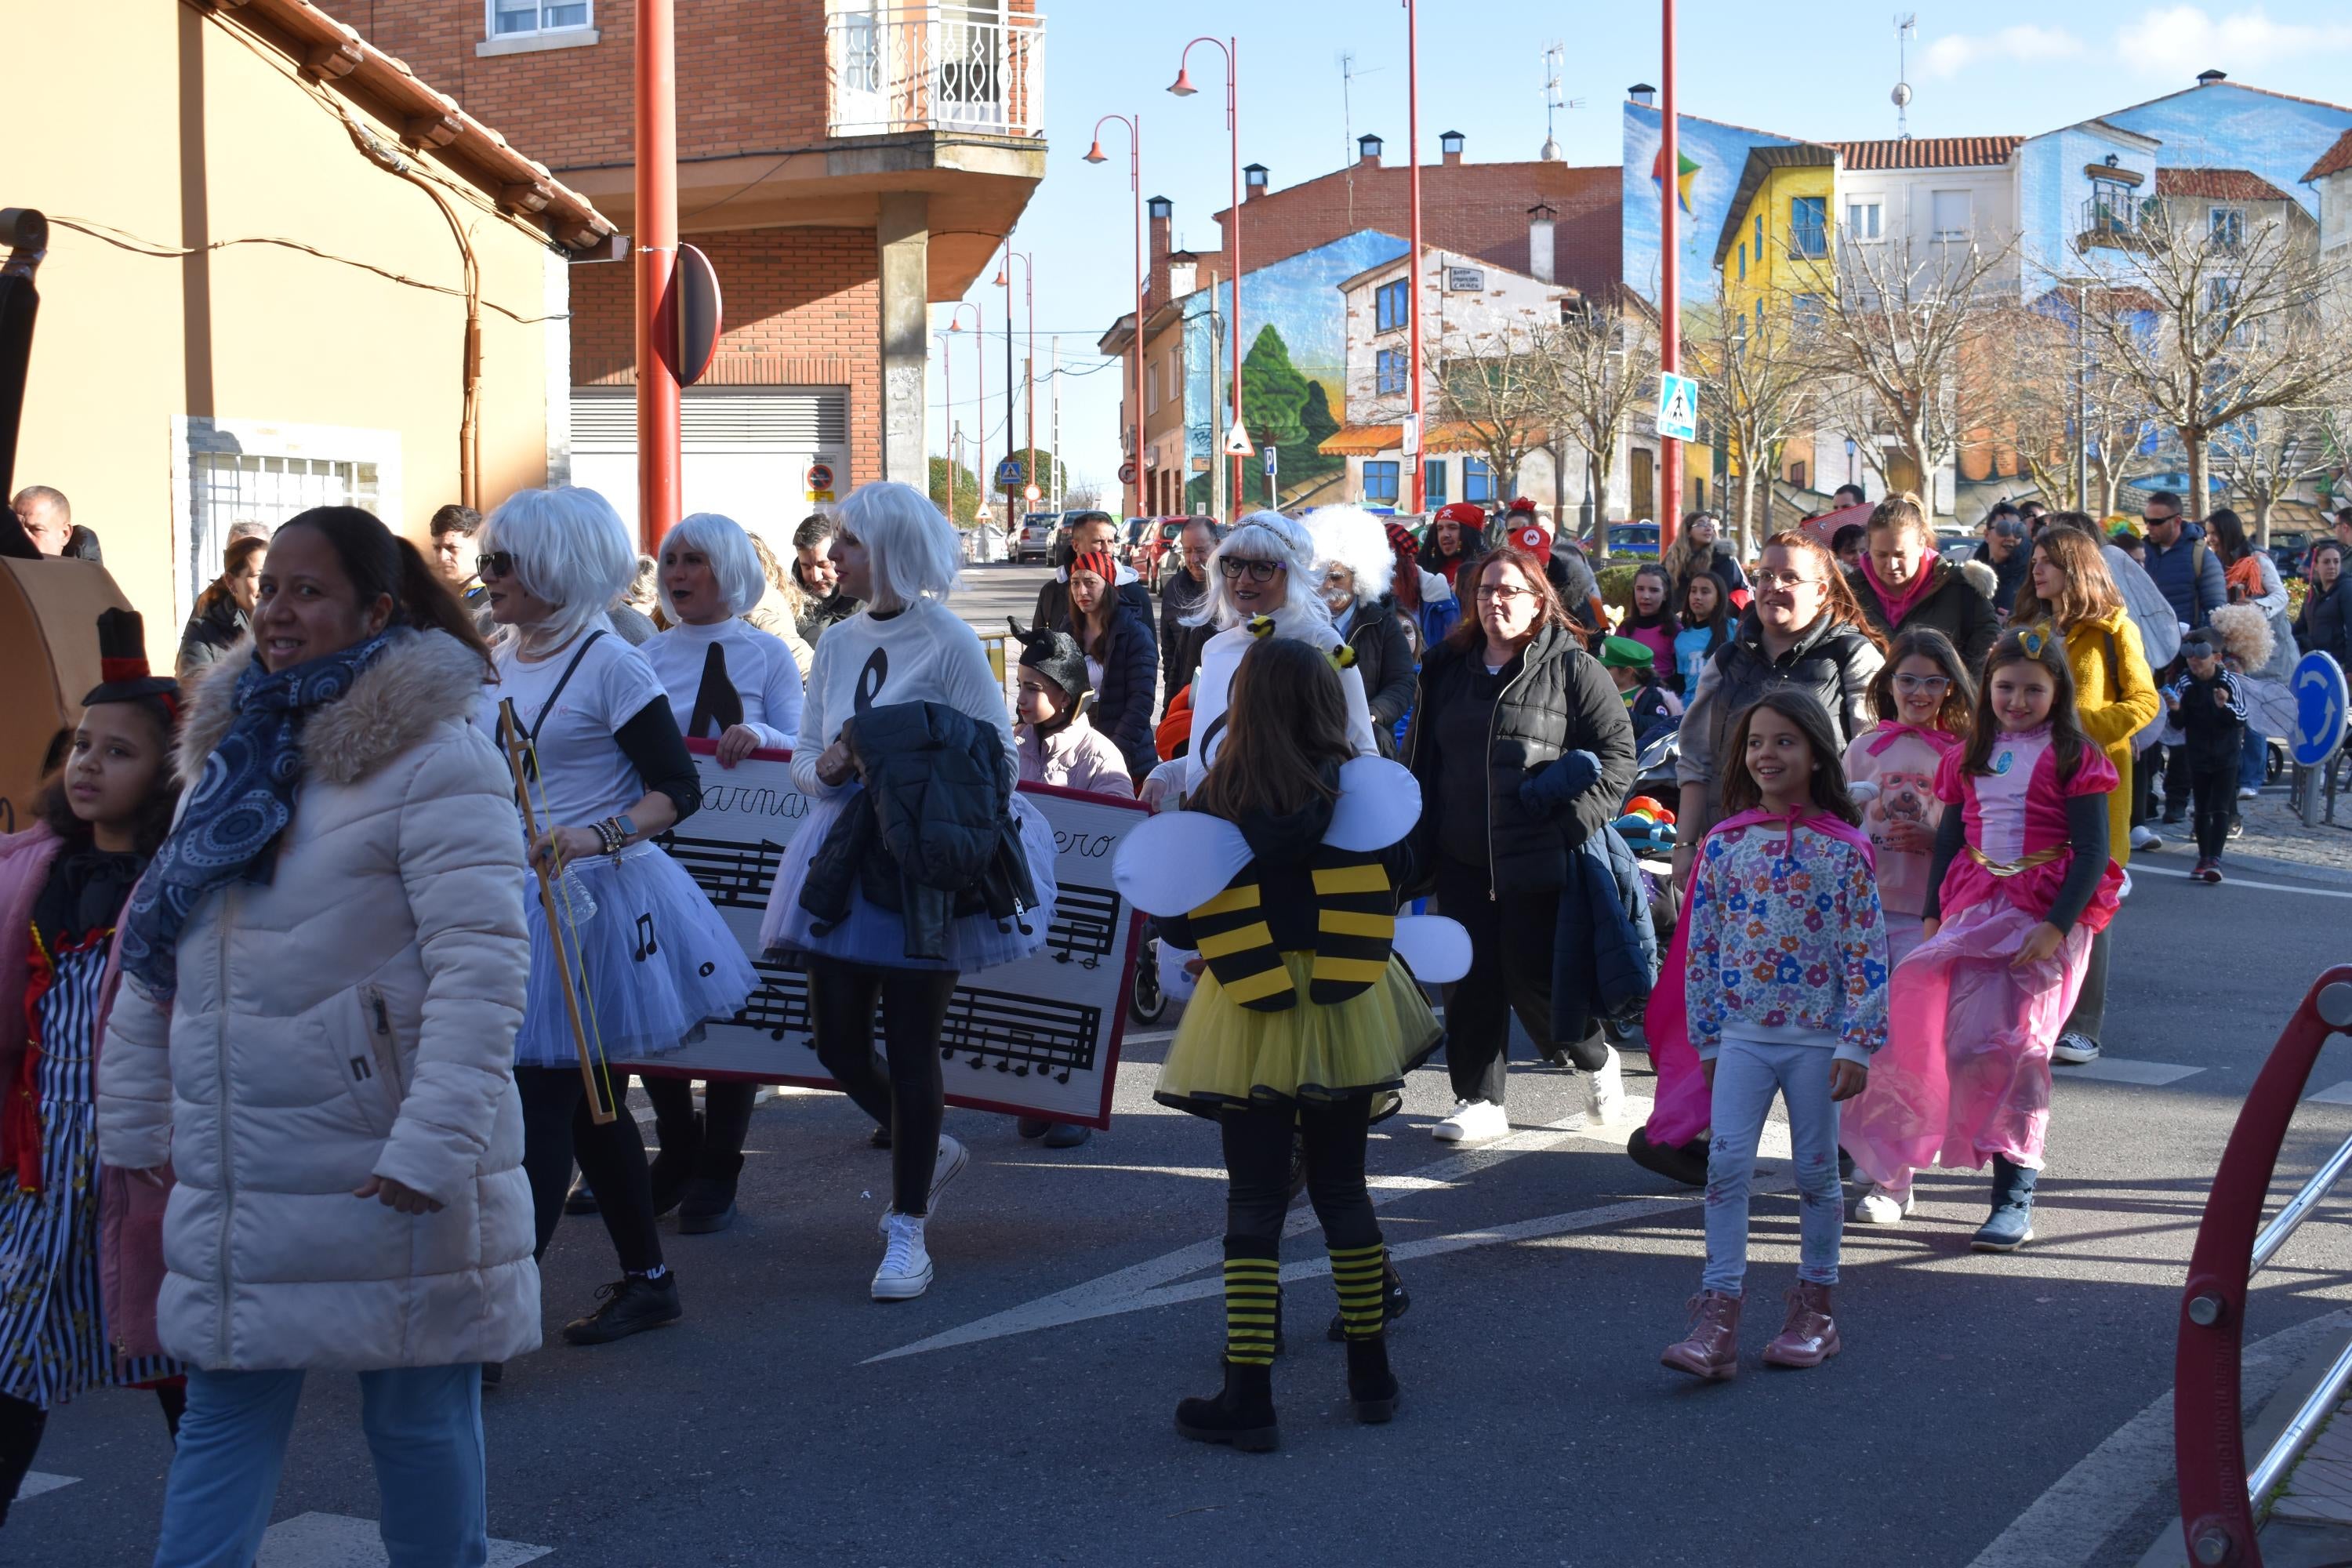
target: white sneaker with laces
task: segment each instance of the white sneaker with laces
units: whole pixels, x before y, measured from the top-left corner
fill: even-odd
[[[1858,1222],[1877,1225],[1894,1225],[1911,1215],[1915,1203],[1915,1192],[1907,1186],[1897,1193],[1882,1184],[1874,1184],[1869,1192],[1857,1202],[1853,1210],[1853,1218]]]
[[[2161,848],[2165,841],[2154,827],[2144,823],[2130,829],[2129,847],[2137,851],[2150,851]]]
[[[934,1173],[928,1195],[927,1216],[935,1211],[940,1195],[946,1185],[963,1172],[970,1159],[967,1148],[951,1136],[942,1134],[940,1139]],[[877,1233],[887,1237],[891,1212],[887,1209],[877,1219]]]
[[[1621,1058],[1617,1049],[1607,1047],[1607,1059],[1601,1067],[1585,1074],[1588,1102],[1593,1122],[1601,1125],[1614,1125],[1622,1116],[1625,1100]]]
[[[2068,1031],[2061,1034],[2053,1046],[2052,1054],[2053,1061],[2065,1065],[2083,1065],[2097,1060],[2102,1053],[2098,1044],[2074,1031]]]
[[[925,1218],[892,1213],[886,1215],[884,1232],[887,1238],[886,1255],[871,1284],[871,1297],[877,1301],[909,1300],[921,1296],[932,1281],[935,1273],[925,1245]]]
[[[1507,1116],[1502,1104],[1481,1100],[1459,1101],[1451,1115],[1437,1123],[1432,1133],[1438,1142],[1466,1143],[1486,1142],[1507,1136],[1510,1131]]]
[[[2238,798],[2242,800],[2249,800],[2258,798],[2260,793],[2256,788],[2242,786],[2238,791]]]

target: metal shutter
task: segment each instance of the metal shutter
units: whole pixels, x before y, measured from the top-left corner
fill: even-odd
[[[697,386],[685,389],[682,403],[682,444],[684,454],[751,454],[845,449],[848,444],[845,387]],[[583,387],[572,392],[572,448],[576,455],[633,455],[636,445],[635,389],[630,387]]]

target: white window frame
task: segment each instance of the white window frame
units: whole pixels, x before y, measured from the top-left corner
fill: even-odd
[[[240,457],[373,465],[376,471],[376,493],[372,510],[397,532],[403,528],[402,432],[389,429],[307,425],[244,418],[172,416],[173,489],[172,562],[175,620],[184,621],[193,609],[194,598],[219,568],[213,557],[224,540],[210,540],[204,559],[198,559],[198,504],[194,470],[196,454],[234,454]]]
[[[518,10],[521,7],[509,0],[485,0],[485,38],[490,42],[579,34],[595,28],[594,0],[530,0],[538,25],[526,28],[500,31],[498,25],[500,9]],[[551,8],[577,4],[582,8],[583,16],[579,21],[551,26],[545,25],[545,14]]]
[[[1884,237],[1883,200],[1850,200],[1846,205],[1847,226],[1850,239],[1864,242],[1876,242]]]
[[[1967,240],[1973,225],[1973,191],[1967,187],[1930,190],[1929,212],[1932,239],[1937,242],[1958,242]],[[1937,223],[1938,198],[1957,198],[1962,205],[1964,222],[1957,228]]]

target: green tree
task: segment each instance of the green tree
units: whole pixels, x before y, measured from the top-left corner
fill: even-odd
[[[1286,449],[1299,447],[1305,440],[1301,418],[1309,395],[1308,384],[1292,364],[1285,340],[1274,325],[1264,326],[1244,360],[1244,421],[1255,446],[1274,445]]]
[[[946,458],[935,456],[929,458],[929,492],[930,500],[960,528],[972,526],[980,497],[980,486],[977,477],[965,465],[956,464],[953,472],[953,505],[951,510],[949,502],[950,465]]]

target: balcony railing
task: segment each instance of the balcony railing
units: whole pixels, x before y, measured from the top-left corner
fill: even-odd
[[[1795,223],[1790,227],[1788,238],[1788,255],[1790,259],[1820,259],[1829,255],[1829,235],[1825,223]]]
[[[835,138],[944,131],[1020,137],[1043,135],[1044,16],[952,4],[837,10],[827,17],[829,134]]]

